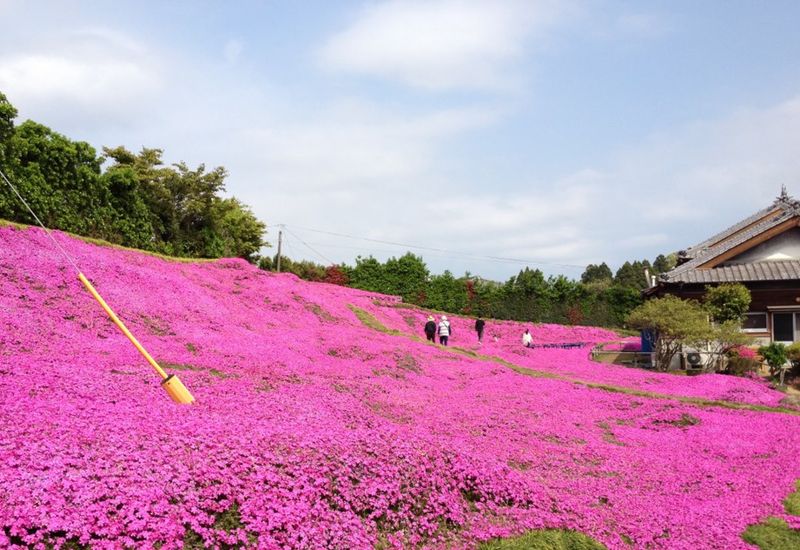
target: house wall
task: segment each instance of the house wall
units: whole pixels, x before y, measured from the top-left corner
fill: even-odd
[[[767,313],[767,330],[763,332],[750,332],[758,344],[767,343],[772,340],[773,326],[773,313],[800,313],[800,281],[781,282],[772,282],[744,283],[751,293],[752,299],[749,311],[755,313]],[[705,292],[705,285],[685,285],[666,285],[655,294],[659,296],[671,294],[684,299],[692,299],[702,302]],[[800,341],[800,333],[794,340]],[[797,328],[800,329],[800,321]]]
[[[721,264],[722,266],[731,265],[736,265],[767,261],[792,260],[800,259],[800,228],[792,228],[749,250]]]

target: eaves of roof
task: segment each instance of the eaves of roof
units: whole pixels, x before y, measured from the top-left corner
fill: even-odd
[[[782,261],[769,261],[725,266],[708,269],[691,269],[676,273],[666,280],[662,280],[662,284],[681,283],[713,283],[736,282],[779,281],[800,280],[800,260],[784,260]]]

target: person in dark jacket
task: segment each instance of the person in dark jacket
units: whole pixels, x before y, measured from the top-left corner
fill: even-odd
[[[485,322],[482,318],[478,318],[475,323],[475,329],[477,333],[479,345],[481,345],[485,326]]]
[[[435,339],[437,327],[433,316],[429,316],[425,325],[424,330],[427,340],[435,343]]]

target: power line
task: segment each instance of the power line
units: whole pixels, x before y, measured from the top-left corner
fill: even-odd
[[[288,234],[284,234],[284,243],[286,247],[289,251],[290,256],[288,257],[292,257],[292,256],[296,257],[294,253],[293,247],[290,242],[290,239],[288,238]],[[283,226],[284,231],[286,230],[286,226]]]
[[[360,252],[372,254],[389,253],[394,253],[397,249],[383,248],[368,248],[361,246],[352,246],[319,242],[309,242],[308,244],[320,247],[336,249],[354,250]],[[488,257],[481,257],[469,256],[465,258],[464,255],[453,255],[448,253],[430,252],[431,255],[440,258],[450,258],[454,259],[475,261],[483,263],[495,263],[506,264],[515,263],[527,264],[527,262],[519,262],[495,259]],[[584,266],[574,266],[577,268],[584,269]]]
[[[310,250],[319,257],[326,261],[330,265],[335,265],[335,263],[316,250],[291,231],[284,225],[283,227],[286,232],[290,234],[297,239]]]
[[[504,263],[529,264],[566,268],[570,268],[585,269],[584,265],[554,263],[520,258],[515,258],[496,256],[485,256],[472,254],[440,248],[370,238],[351,235],[343,233],[329,231],[293,225],[294,228],[311,232],[328,235],[389,245],[422,250],[447,254],[475,260],[487,260]],[[285,228],[287,224],[277,224]]]

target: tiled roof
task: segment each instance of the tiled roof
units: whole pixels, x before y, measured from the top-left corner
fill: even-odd
[[[693,269],[685,270],[679,273],[669,272],[670,278],[665,282],[674,283],[710,283],[733,282],[770,281],[800,280],[800,260],[787,260],[783,261],[770,261],[727,266],[708,269]]]
[[[704,241],[686,249],[684,252],[686,257],[694,258],[699,254],[701,254],[714,244],[719,242],[764,217],[777,208],[774,202],[772,205],[757,212],[745,219]]]
[[[784,189],[779,197],[768,207],[759,211],[722,232],[680,254],[688,260],[666,273],[660,274],[660,282],[665,283],[679,282],[694,283],[761,281],[800,279],[800,260],[762,262],[705,269],[697,269],[702,265],[757,236],[793,218],[800,217],[800,203],[787,195]]]

